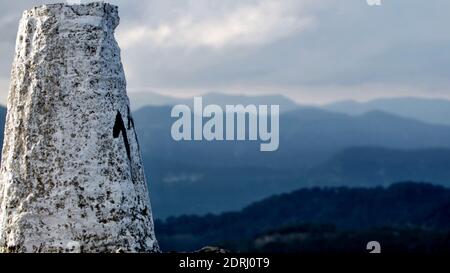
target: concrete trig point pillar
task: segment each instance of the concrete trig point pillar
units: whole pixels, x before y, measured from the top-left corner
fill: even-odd
[[[144,172],[126,90],[126,82],[120,58],[120,51],[114,37],[114,30],[119,23],[118,7],[103,3],[92,3],[83,5],[54,4],[37,7],[24,12],[18,32],[16,51],[12,72],[0,176],[0,252],[69,252],[73,251],[90,252],[157,252],[158,248],[154,233],[152,215]]]

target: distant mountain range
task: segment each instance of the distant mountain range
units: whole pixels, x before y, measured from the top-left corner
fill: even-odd
[[[134,111],[146,106],[154,106],[173,105],[178,104],[179,99],[174,97],[162,95],[157,93],[151,92],[129,92],[128,95],[130,99],[130,105],[132,109],[132,111]]]
[[[363,103],[352,101],[345,101],[333,103],[325,106],[322,108],[327,110],[354,115],[357,115],[377,110],[396,115],[416,119],[428,123],[443,124],[450,125],[450,101],[441,99],[409,98],[391,98],[387,99],[378,99]]]
[[[206,104],[217,104],[222,106],[228,104],[278,104],[282,112],[290,111],[304,107],[317,108],[328,111],[353,115],[359,115],[374,111],[380,111],[403,117],[411,118],[428,123],[437,124],[450,125],[450,100],[408,97],[391,98],[377,99],[366,102],[349,101],[340,101],[320,106],[313,106],[305,104],[300,105],[286,97],[281,95],[253,96],[229,95],[221,93],[209,93],[202,95]],[[129,94],[133,110],[137,110],[146,106],[159,106],[181,104],[192,105],[192,98],[183,99],[172,97],[150,92],[131,92]]]
[[[301,188],[319,185],[346,185],[369,186],[384,185],[403,180],[414,179],[450,185],[450,173],[446,170],[450,160],[450,126],[433,125],[381,112],[371,112],[358,116],[335,113],[313,108],[304,108],[283,113],[280,118],[280,147],[278,151],[269,153],[261,153],[256,142],[174,142],[170,135],[170,127],[173,121],[169,115],[171,107],[165,107],[145,107],[134,113],[146,169],[150,182],[152,202],[157,217],[185,214],[200,214],[239,209],[249,203],[268,196]],[[405,154],[410,149],[410,154]]]
[[[422,122],[428,118],[414,119],[378,110],[347,114],[312,107],[300,106],[282,96],[249,97],[212,94],[205,96],[205,103],[228,104],[247,103],[264,104],[280,103],[284,110],[280,117],[280,146],[277,152],[263,153],[259,151],[259,142],[175,142],[169,133],[174,120],[170,116],[171,106],[144,106],[133,113],[151,192],[152,203],[156,217],[163,218],[173,215],[216,213],[239,209],[250,203],[272,195],[290,191],[305,187],[329,185],[333,186],[342,185],[367,187],[385,185],[404,180],[425,181],[443,185],[450,185],[450,126]],[[162,96],[158,102],[170,104],[177,102],[192,104],[192,99],[174,100]],[[0,108],[0,127],[4,128],[5,108]],[[421,103],[430,108],[439,108],[426,99]],[[414,107],[421,104],[419,98]],[[141,98],[140,102],[146,105],[146,101]],[[411,99],[399,100],[404,103]],[[334,108],[330,105],[323,108]]]
[[[208,93],[201,96],[204,104],[215,104],[224,108],[227,105],[236,105],[240,104],[245,105],[253,104],[258,105],[280,105],[280,111],[284,112],[296,109],[300,106],[295,102],[281,95],[254,96],[234,95],[228,95],[220,93]],[[193,99],[191,98],[186,99],[160,95],[160,94],[148,92],[137,92],[135,93],[129,93],[129,98],[130,96],[132,110],[134,111],[146,106],[158,106],[182,104],[192,107],[193,103]]]
[[[164,221],[156,221],[155,228],[161,246],[163,250],[191,251],[207,244],[218,245],[236,251],[260,250],[273,251],[319,251],[324,252],[336,250],[365,251],[365,244],[372,240],[379,240],[383,246],[383,253],[399,249],[406,251],[438,251],[440,246],[450,252],[449,232],[450,228],[450,190],[442,187],[417,183],[399,183],[386,188],[379,187],[370,189],[360,188],[315,188],[298,190],[288,194],[276,195],[250,205],[240,211],[223,213],[218,215],[172,217]],[[395,230],[386,229],[387,227],[399,229]]]

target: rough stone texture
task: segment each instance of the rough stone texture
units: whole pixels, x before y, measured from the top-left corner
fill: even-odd
[[[117,7],[103,3],[92,3],[84,5],[55,4],[40,6],[24,12],[18,32],[15,60],[13,64],[0,177],[0,252],[159,252],[154,233],[151,209],[137,140],[126,93],[126,83],[120,58],[120,51],[114,37],[114,30],[119,22]]]

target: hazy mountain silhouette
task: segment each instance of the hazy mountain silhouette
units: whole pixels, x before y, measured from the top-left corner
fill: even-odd
[[[179,99],[174,97],[162,95],[157,93],[151,92],[129,92],[128,95],[130,99],[130,104],[132,111],[134,111],[146,106],[154,106],[173,105],[178,104]]]
[[[362,186],[384,185],[401,180],[409,179],[449,185],[450,180],[448,168],[450,143],[450,126],[434,125],[378,111],[370,112],[358,116],[354,116],[305,107],[283,113],[280,117],[280,146],[277,152],[264,153],[259,151],[259,142],[175,142],[169,133],[174,119],[170,117],[171,106],[148,106],[134,112],[134,117],[146,171],[151,190],[152,203],[156,217],[164,218],[171,215],[190,214],[200,214],[240,209],[247,204],[274,194],[286,192],[303,187],[322,185],[339,185]],[[6,108],[0,108],[0,126],[3,131]]]
[[[217,104],[224,108],[227,105],[240,105],[238,104],[247,105],[251,104],[260,105],[280,105],[280,112],[284,112],[296,109],[299,107],[295,102],[284,96],[280,95],[264,95],[256,96],[234,95],[229,95],[216,92],[212,92],[202,95],[198,95],[203,98],[204,105],[211,104]],[[132,109],[137,110],[146,106],[159,106],[180,104],[184,104],[193,107],[193,98],[177,98],[168,96],[164,96],[156,93],[148,92],[137,92],[135,93],[129,93]]]
[[[352,101],[344,101],[328,104],[322,108],[333,111],[355,115],[361,114],[372,111],[377,110],[401,116],[412,118],[429,123],[442,124],[450,125],[450,101],[442,99],[410,98],[391,98],[387,99],[378,99],[363,103]]]
[[[317,108],[334,112],[355,115],[359,115],[373,111],[381,111],[403,117],[411,118],[428,123],[450,125],[450,100],[409,97],[401,97],[397,98],[387,98],[377,99],[366,102],[358,102],[350,100],[346,101],[340,101],[321,106],[314,106]],[[208,93],[203,96],[204,102],[210,104],[214,103],[222,106],[228,104],[279,104],[283,112],[297,109],[303,107],[308,107],[308,105],[299,105],[290,99],[280,95],[254,96],[229,95],[221,93]],[[184,99],[161,95],[157,93],[147,92],[130,92],[129,96],[131,100],[133,111],[146,106],[157,106],[183,104],[192,105],[192,98]]]
[[[443,172],[437,171],[433,163],[449,151],[445,150],[450,147],[450,127],[429,124],[380,112],[371,112],[357,117],[310,108],[304,108],[282,114],[280,118],[280,147],[278,151],[269,153],[259,152],[259,142],[175,142],[170,135],[170,128],[173,121],[170,117],[170,107],[144,107],[134,114],[144,160],[152,191],[152,203],[158,218],[186,213],[199,214],[239,209],[253,201],[278,193],[290,191],[304,186],[344,184],[369,186],[391,183],[402,177],[414,179],[415,177],[406,176],[408,168],[404,167],[395,172],[390,171],[380,180],[373,173],[383,167],[381,163],[373,167],[370,162],[366,179],[356,180],[364,175],[359,169],[357,162],[341,173],[334,173],[327,168],[326,162],[345,149],[356,146],[373,146],[404,150],[436,148],[436,157],[431,153],[424,159],[419,156],[410,158],[408,162],[401,162],[415,166],[420,166],[421,160],[427,160],[418,179],[438,183],[447,176],[447,171]],[[395,160],[388,160],[393,155],[383,152],[378,159],[387,164],[386,169],[391,170],[397,166]],[[322,177],[316,173],[321,168],[325,168]],[[444,159],[441,165],[446,165]]]

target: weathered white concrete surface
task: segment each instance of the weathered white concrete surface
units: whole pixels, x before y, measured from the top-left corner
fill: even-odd
[[[120,57],[120,51],[114,37],[114,30],[119,22],[117,7],[102,2],[83,5],[54,4],[37,7],[24,12],[18,32],[15,60],[13,64],[0,177],[0,252],[118,252],[156,252],[158,248],[154,233],[151,209],[137,140],[126,91],[126,83]]]

